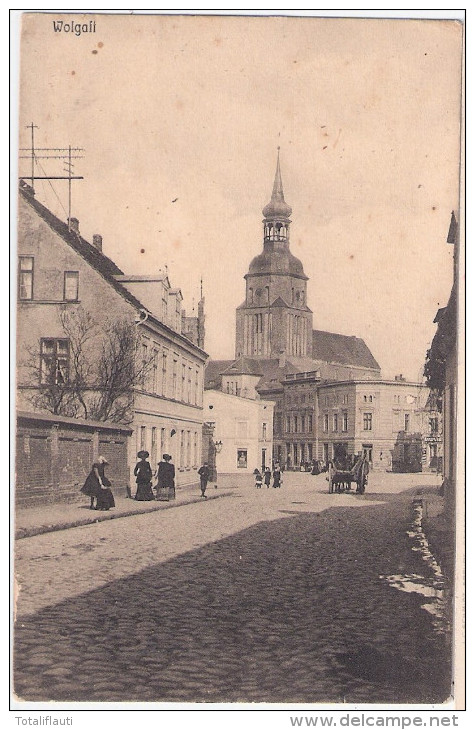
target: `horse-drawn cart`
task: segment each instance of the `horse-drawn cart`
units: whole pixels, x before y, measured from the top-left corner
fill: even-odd
[[[339,493],[351,491],[351,484],[356,483],[356,494],[364,494],[368,480],[369,465],[365,458],[360,458],[350,470],[342,470],[338,469],[332,464],[329,465],[328,475],[329,489],[329,493]]]

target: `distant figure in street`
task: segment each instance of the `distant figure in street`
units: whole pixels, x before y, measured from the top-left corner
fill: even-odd
[[[270,486],[271,477],[272,475],[269,467],[267,467],[265,468],[264,477],[264,484],[265,482],[267,488],[271,487]]]
[[[136,478],[137,488],[135,500],[140,501],[150,501],[155,499],[152,489],[152,471],[149,461],[148,463],[149,452],[142,450],[138,452],[137,456],[140,460],[136,465],[134,469],[134,474]]]
[[[262,488],[262,476],[258,468],[254,470],[255,480],[255,485],[258,489]]]
[[[174,465],[170,463],[172,458],[170,454],[163,454],[162,460],[158,465],[157,476],[158,480],[157,489],[157,500],[169,500],[170,489],[171,490],[174,495],[175,479],[175,469]]]
[[[103,456],[99,456],[97,462],[93,463],[91,470],[83,486],[80,491],[90,497],[90,509],[103,510],[107,510],[115,505],[114,497],[110,489],[110,482],[105,475],[105,466],[109,464]],[[94,506],[94,500],[96,500],[96,506]]]
[[[280,488],[282,483],[282,473],[280,469],[280,465],[277,465],[273,473],[273,488]]]
[[[197,471],[200,476],[200,481],[201,497],[207,498],[205,492],[206,492],[207,484],[210,478],[210,470],[207,462],[204,462],[203,466]]]
[[[369,463],[367,457],[366,452],[363,452],[359,457],[359,458],[352,470],[355,475],[357,479],[357,483],[356,494],[363,494],[365,491],[368,479],[369,467]]]

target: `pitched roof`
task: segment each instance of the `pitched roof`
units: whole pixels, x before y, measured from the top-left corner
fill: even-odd
[[[204,372],[204,390],[213,389],[220,389],[221,383],[221,373],[233,364],[234,360],[210,360],[207,361]]]
[[[134,307],[140,310],[149,310],[146,306],[129,291],[116,277],[122,278],[125,274],[117,265],[97,248],[91,244],[79,234],[69,229],[67,224],[58,218],[34,197],[30,186],[24,183],[19,189],[20,197],[27,202],[48,225],[57,234],[79,255],[100,274],[116,291]],[[149,319],[159,324],[170,333],[181,338],[198,350],[205,352],[182,334],[172,329],[151,313]]]
[[[55,232],[110,283],[117,291],[133,305],[139,308],[143,308],[142,303],[135,297],[119,282],[114,277],[118,275],[123,275],[123,271],[110,259],[95,247],[74,231],[70,231],[67,224],[59,219],[32,195],[20,187],[20,195],[50,227]]]
[[[314,330],[312,340],[312,355],[313,359],[332,363],[336,363],[380,370],[380,367],[363,339],[352,336],[348,336],[330,332]]]
[[[239,375],[244,374],[258,376],[262,376],[264,373],[261,363],[257,360],[246,357],[241,357],[236,360],[228,367],[222,371],[222,374],[231,375]]]

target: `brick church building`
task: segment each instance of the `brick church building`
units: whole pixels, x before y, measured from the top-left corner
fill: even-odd
[[[245,300],[236,310],[235,360],[208,361],[205,372],[205,389],[213,389],[243,397],[270,400],[275,403],[273,435],[273,459],[292,469],[317,457],[318,399],[318,385],[327,381],[380,380],[381,374],[380,367],[362,338],[313,329],[313,314],[307,303],[307,277],[302,263],[290,250],[291,207],[285,200],[278,152],[276,172],[270,201],[263,209],[263,249],[251,262],[246,276]],[[286,396],[286,385],[293,381],[293,376],[311,381],[313,385],[298,403]],[[291,417],[291,424],[297,423],[299,438],[298,448],[288,436],[286,427]]]

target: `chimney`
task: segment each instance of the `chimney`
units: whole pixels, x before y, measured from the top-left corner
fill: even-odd
[[[98,251],[102,252],[102,236],[99,234],[94,234],[93,237],[93,245]]]
[[[79,221],[76,217],[72,217],[68,219],[68,221],[69,227],[71,231],[79,235]]]

